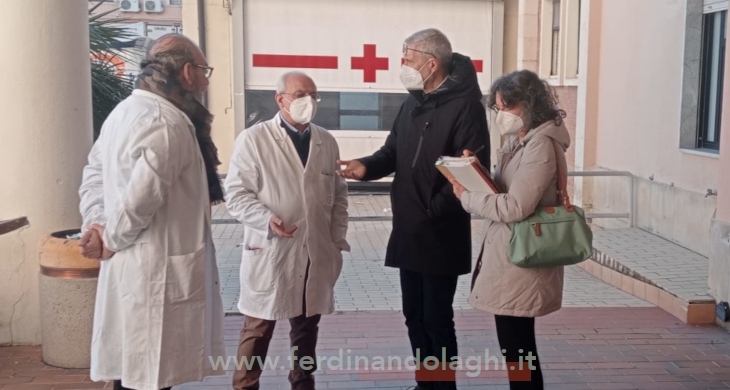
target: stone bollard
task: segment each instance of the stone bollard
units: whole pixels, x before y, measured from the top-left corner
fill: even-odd
[[[53,233],[41,239],[39,244],[40,254],[40,269],[39,282],[40,296],[42,345],[43,361],[48,365],[65,368],[89,368],[96,291],[100,262],[83,257],[78,246],[78,240],[70,240],[65,237],[79,232],[78,229]]]

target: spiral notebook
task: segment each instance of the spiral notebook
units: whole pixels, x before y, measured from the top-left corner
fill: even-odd
[[[454,177],[463,187],[472,192],[482,192],[492,194],[497,194],[502,192],[499,187],[492,178],[490,173],[473,157],[441,157],[435,164],[436,168],[447,178]]]

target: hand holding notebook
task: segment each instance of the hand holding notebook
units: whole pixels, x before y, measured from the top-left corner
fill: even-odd
[[[439,159],[434,166],[450,181],[452,177],[467,190],[471,192],[482,192],[490,194],[496,194],[500,193],[499,186],[495,183],[487,169],[482,166],[474,156],[464,157],[452,157],[444,156]]]

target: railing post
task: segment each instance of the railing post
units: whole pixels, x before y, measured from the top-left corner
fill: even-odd
[[[629,197],[629,207],[630,223],[630,227],[633,228],[635,227],[635,223],[634,192],[634,179],[633,174],[629,174],[630,183],[629,190],[630,190]]]
[[[628,218],[630,227],[635,227],[636,223],[634,190],[635,186],[634,181],[634,177],[632,173],[627,171],[570,171],[567,176],[586,177],[627,177],[630,179],[628,204],[629,210],[627,214],[611,213],[592,214],[592,218]]]

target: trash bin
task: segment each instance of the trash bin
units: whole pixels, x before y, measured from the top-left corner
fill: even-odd
[[[100,262],[82,256],[77,240],[67,239],[67,236],[79,233],[78,229],[53,233],[41,239],[39,244],[40,258],[40,267],[39,282],[42,347],[43,361],[48,365],[65,368],[90,368],[90,354],[96,291]]]

